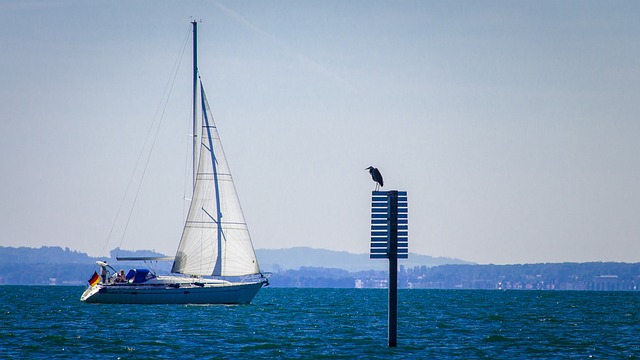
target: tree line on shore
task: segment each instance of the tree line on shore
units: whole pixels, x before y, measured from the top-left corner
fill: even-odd
[[[626,291],[640,290],[640,263],[590,262],[592,263],[559,263],[512,265],[441,265],[432,267],[420,266],[408,268],[400,266],[398,273],[398,288],[425,289],[484,289],[507,290],[593,290]],[[303,267],[296,270],[284,270],[274,274],[272,285],[284,287],[297,287],[386,288],[388,276],[386,271],[371,270],[352,273],[339,269],[307,268]]]

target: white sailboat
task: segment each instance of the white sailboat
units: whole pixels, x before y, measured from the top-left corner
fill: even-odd
[[[222,146],[197,69],[197,22],[193,21],[193,34],[194,79],[193,88],[193,126],[195,135],[197,127],[197,96],[199,87],[202,116],[200,141],[194,136],[194,176],[193,195],[181,238],[170,274],[160,275],[146,269],[132,269],[123,277],[112,276],[110,269],[116,271],[104,262],[97,262],[101,269],[101,277],[94,273],[89,286],[81,296],[81,300],[88,303],[196,304],[249,304],[260,289],[269,282],[266,277],[261,273],[250,236]],[[118,260],[161,260],[157,258],[118,258]]]

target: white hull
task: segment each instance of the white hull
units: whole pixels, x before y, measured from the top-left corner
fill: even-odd
[[[265,282],[261,281],[233,283],[225,281],[186,282],[164,281],[158,281],[147,284],[100,284],[87,288],[80,299],[88,303],[131,304],[249,304]]]

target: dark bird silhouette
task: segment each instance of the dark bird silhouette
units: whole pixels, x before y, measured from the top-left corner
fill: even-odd
[[[376,187],[374,191],[378,191],[380,186],[381,187],[382,187],[384,182],[382,176],[380,172],[377,168],[370,166],[364,170],[368,170],[371,175],[373,180],[376,184]]]

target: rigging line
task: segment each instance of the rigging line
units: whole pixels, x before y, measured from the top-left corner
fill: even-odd
[[[161,99],[146,137],[144,143],[142,150],[139,156],[131,179],[132,179],[137,171],[143,153],[157,119],[157,127],[145,163],[136,192],[133,202],[130,209],[122,236],[118,247],[121,247],[128,228],[133,210],[135,207],[142,183],[144,179],[151,155],[153,151],[157,138],[166,110],[169,100],[171,96],[180,66],[186,47],[189,36],[189,31],[188,31],[183,42],[182,48],[174,63],[171,74],[164,89]],[[161,105],[164,100],[164,106]],[[162,113],[159,112],[162,107]],[[158,113],[160,113],[160,117],[158,118]]]
[[[126,188],[120,203],[109,232],[107,236],[107,240],[104,245],[100,253],[101,256],[106,256],[105,252],[110,242],[112,234],[115,228],[116,224],[121,212],[128,193],[138,168],[147,143],[157,116],[158,110],[154,116],[154,119],[150,125],[149,129],[141,150],[135,164],[134,169],[126,187]],[[190,31],[188,31],[179,57],[181,58],[184,52]],[[164,87],[163,97],[166,92],[167,86]],[[173,72],[176,67],[175,62],[172,71]],[[121,246],[122,240],[120,241],[119,247]]]

